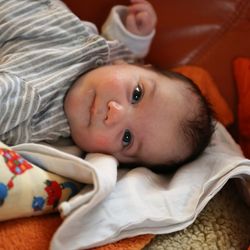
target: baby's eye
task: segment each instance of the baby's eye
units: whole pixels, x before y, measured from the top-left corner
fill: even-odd
[[[138,103],[141,99],[143,95],[143,91],[141,86],[138,84],[134,89],[132,95],[132,104],[134,104]]]
[[[132,136],[131,132],[127,129],[126,129],[123,135],[122,142],[123,147],[125,147],[129,146],[132,140]]]

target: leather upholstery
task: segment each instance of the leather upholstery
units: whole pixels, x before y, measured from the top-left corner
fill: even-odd
[[[169,68],[181,65],[189,64],[201,66],[207,70],[215,80],[218,86],[220,91],[225,98],[232,110],[236,113],[237,96],[236,91],[232,68],[232,62],[235,57],[242,56],[246,56],[250,57],[250,0],[180,0],[176,1],[172,0],[167,1],[157,0],[149,0],[156,9],[158,15],[157,32],[149,55],[147,61],[165,68]],[[130,1],[122,0],[88,0],[80,1],[65,0],[66,4],[82,19],[94,22],[100,27],[107,15],[111,7],[116,4],[128,4]]]

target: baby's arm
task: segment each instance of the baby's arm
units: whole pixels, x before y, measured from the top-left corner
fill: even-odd
[[[134,56],[140,58],[145,57],[148,52],[150,45],[155,33],[155,27],[157,19],[156,14],[151,4],[144,0],[131,0],[131,5],[127,7],[123,6],[117,6],[113,7],[107,20],[102,28],[102,33],[107,39],[112,40],[118,40],[124,44],[129,50],[133,52]]]
[[[24,135],[17,132],[16,128],[22,123],[26,120],[30,119],[34,111],[38,108],[39,102],[39,98],[35,90],[18,77],[9,73],[2,72],[0,75],[0,140],[11,144],[15,142],[11,140],[18,140],[21,136],[23,137]],[[28,128],[25,130],[30,131],[30,129]]]

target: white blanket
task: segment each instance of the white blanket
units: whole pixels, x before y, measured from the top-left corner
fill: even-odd
[[[34,163],[53,172],[87,184],[82,191],[68,202],[62,203],[60,207],[61,215],[66,218],[53,237],[50,248],[56,250],[86,249],[116,241],[124,238],[147,233],[159,234],[177,231],[185,228],[190,225],[213,196],[222,188],[229,178],[241,178],[249,181],[250,175],[250,160],[244,158],[239,147],[221,124],[218,124],[210,146],[205,151],[198,159],[181,167],[175,173],[166,175],[158,175],[143,167],[139,167],[132,170],[117,170],[117,162],[113,157],[100,154],[89,154],[85,160],[67,153],[43,145],[25,144],[13,147],[16,151]]]

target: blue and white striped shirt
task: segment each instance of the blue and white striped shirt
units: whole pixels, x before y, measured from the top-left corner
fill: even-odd
[[[133,44],[130,50],[122,43],[117,41],[109,41],[98,34],[96,28],[93,24],[79,20],[60,0],[0,0],[0,140],[9,145],[19,144],[25,142],[54,141],[61,137],[66,137],[70,136],[70,129],[63,108],[63,100],[67,91],[80,75],[96,67],[109,63],[113,60],[121,58],[130,60],[134,57]],[[106,24],[106,32],[109,38],[118,38],[116,34],[112,35],[113,25]],[[146,38],[147,42],[143,53],[139,52],[139,57],[147,52],[152,36]]]

